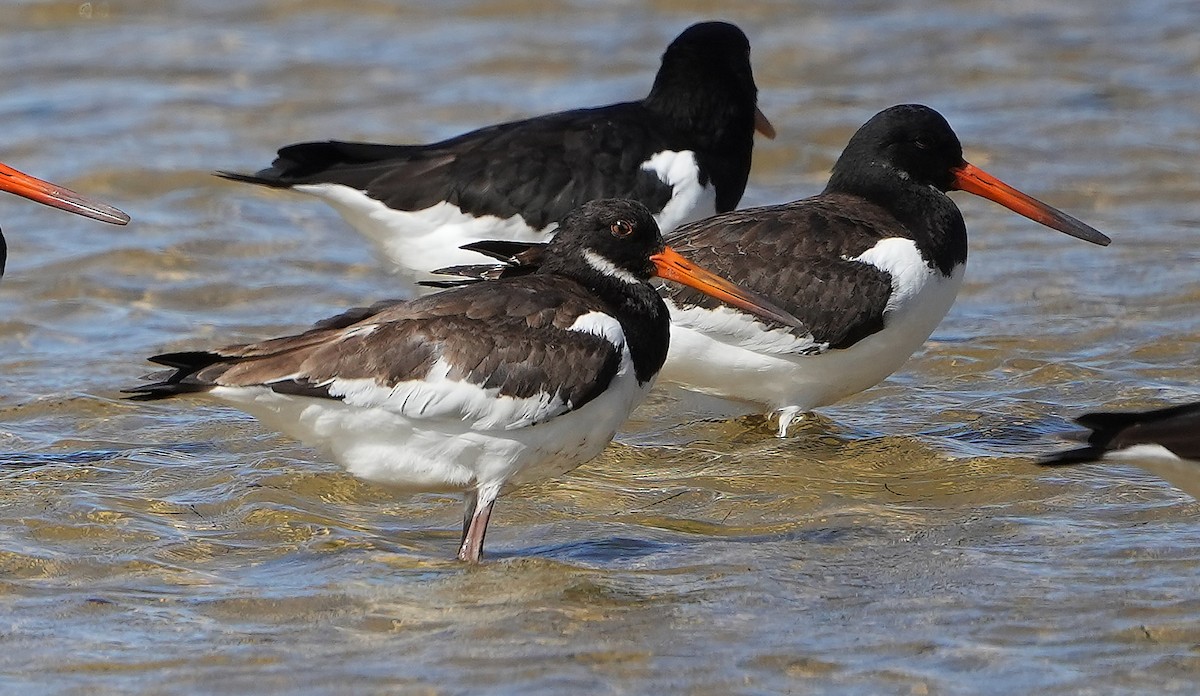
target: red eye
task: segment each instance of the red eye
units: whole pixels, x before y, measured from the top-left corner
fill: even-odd
[[[634,232],[634,227],[632,223],[626,220],[619,220],[611,226],[611,232],[615,237],[622,238],[627,237]]]

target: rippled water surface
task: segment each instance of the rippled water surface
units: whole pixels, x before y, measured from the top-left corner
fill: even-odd
[[[110,0],[90,3],[20,0],[5,4],[0,31],[0,160],[123,207],[135,223],[116,229],[4,196],[0,216],[12,249],[0,300],[0,690],[9,693],[361,692],[500,693],[1195,693],[1200,687],[1200,506],[1165,484],[1123,466],[1044,471],[1031,463],[1078,412],[1099,406],[1146,407],[1200,392],[1200,251],[1200,6],[1187,0],[1107,3],[943,1],[689,2],[506,0],[415,3],[267,0]],[[290,141],[333,138],[419,143],[516,116],[640,97],[648,88],[663,47],[688,23],[716,16],[736,20],[750,36],[761,101],[781,137],[759,143],[745,205],[784,201],[815,193],[850,132],[883,106],[919,100],[943,111],[965,142],[968,160],[1110,233],[1111,248],[1092,247],[960,194],[973,239],[966,287],[929,344],[889,381],[806,422],[786,441],[724,404],[658,391],[599,459],[563,479],[530,486],[500,500],[482,568],[451,563],[461,508],[454,496],[406,496],[362,482],[242,414],[198,399],[146,404],[123,402],[117,393],[147,370],[147,354],[277,335],[358,303],[394,295],[395,281],[333,211],[312,200],[219,181],[212,169],[254,170]]]

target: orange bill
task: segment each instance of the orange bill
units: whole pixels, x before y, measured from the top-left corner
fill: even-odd
[[[1044,225],[1080,239],[1106,247],[1111,242],[1110,238],[1085,223],[1010,186],[982,170],[964,161],[962,165],[952,170],[954,177],[953,189],[967,192],[989,199],[1019,214]]]
[[[744,310],[764,319],[798,328],[802,326],[802,322],[791,314],[779,308],[762,296],[744,289],[723,278],[696,265],[686,259],[669,247],[665,247],[662,251],[649,257],[655,266],[657,276],[662,278],[680,283],[726,303]]]
[[[114,224],[123,225],[129,222],[129,216],[114,207],[91,201],[68,189],[49,182],[43,181],[0,163],[0,189],[46,205],[98,220]]]
[[[755,112],[754,127],[756,131],[769,139],[774,139],[776,136],[776,130],[763,112],[756,107]]]

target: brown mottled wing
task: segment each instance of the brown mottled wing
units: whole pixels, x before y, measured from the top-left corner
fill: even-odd
[[[816,343],[842,349],[883,328],[883,313],[891,292],[891,276],[874,266],[849,260],[868,250],[881,239],[902,234],[889,214],[856,198],[852,202],[835,195],[824,195],[792,203],[730,212],[683,226],[667,237],[667,244],[690,260],[772,300],[775,304],[799,318]],[[688,288],[671,284],[664,294],[679,307],[716,307],[719,302]],[[803,330],[792,331],[803,337]]]
[[[360,321],[348,323],[344,313],[301,334],[202,353],[178,353],[152,358],[177,370],[165,381],[132,390],[143,398],[157,398],[220,386],[239,387],[264,386],[281,393],[340,399],[364,405],[383,405],[419,385],[424,399],[431,400],[428,416],[440,415],[457,403],[464,419],[485,413],[496,395],[519,399],[544,398],[548,402],[539,411],[539,421],[582,406],[607,388],[620,364],[621,348],[595,334],[567,330],[580,315],[605,308],[572,280],[539,275],[496,284],[484,284],[441,293],[405,303],[378,303],[378,311],[352,310],[364,314]],[[454,388],[465,384],[478,387],[477,393]]]

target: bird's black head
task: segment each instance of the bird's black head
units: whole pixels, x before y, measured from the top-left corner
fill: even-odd
[[[935,225],[965,235],[961,215],[948,197],[935,195],[932,199],[930,187],[942,192],[961,190],[992,200],[1023,216],[1070,235],[1098,245],[1107,245],[1110,241],[1106,235],[1067,214],[1016,189],[964,160],[960,141],[944,118],[931,108],[920,105],[900,105],[884,110],[873,117],[854,134],[834,167],[826,192],[844,192],[862,196],[887,207],[907,224]],[[965,237],[961,245],[965,249]]]
[[[580,276],[597,277],[628,285],[649,281],[656,269],[649,258],[663,249],[664,244],[658,225],[645,205],[633,200],[619,199],[604,199],[589,202],[569,212],[559,223],[558,231],[548,247],[542,270]]]
[[[853,189],[855,179],[876,179],[880,177],[926,186],[931,185],[944,192],[953,189],[954,171],[964,164],[961,142],[943,116],[929,107],[913,104],[894,106],[878,113],[868,121],[853,135],[833,169],[829,188]]]
[[[750,60],[750,44],[744,33],[735,25],[724,22],[704,22],[690,26],[671,43],[663,54],[661,66],[651,91],[645,102],[648,107],[693,130],[704,131],[732,129],[741,137],[750,138],[756,125],[755,116],[758,90],[754,80]]]
[[[647,282],[652,276],[681,283],[769,321],[799,327],[800,321],[765,298],[737,286],[728,280],[692,263],[665,245],[656,222],[642,203],[623,199],[606,199],[589,202],[571,212],[560,221],[559,230],[547,248],[539,271],[570,276],[599,295],[619,304],[640,303],[662,313],[666,311],[658,294]]]
[[[659,80],[688,75],[700,79],[705,77],[735,79],[747,83],[751,88],[755,88],[751,69],[749,40],[738,26],[726,22],[713,21],[694,24],[686,29],[670,43],[662,57],[662,65],[656,84]]]

